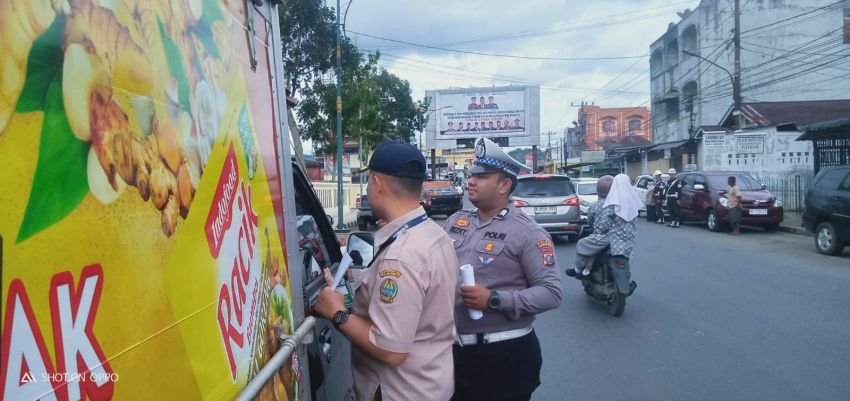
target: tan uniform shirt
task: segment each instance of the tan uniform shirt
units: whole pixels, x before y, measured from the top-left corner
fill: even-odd
[[[739,188],[736,184],[735,186],[729,186],[726,194],[728,202],[727,204],[730,209],[738,207],[740,204],[740,200],[742,195]]]
[[[443,227],[453,240],[459,264],[471,264],[474,269],[476,284],[480,284],[498,293],[501,304],[497,310],[489,309],[483,311],[484,317],[478,320],[471,320],[468,316],[468,310],[458,296],[455,307],[455,317],[458,332],[462,334],[490,333],[530,327],[536,314],[559,307],[561,300],[561,282],[556,260],[554,246],[549,235],[526,214],[510,205],[490,221],[480,221],[476,211],[460,211],[445,221]]]
[[[388,351],[409,354],[407,360],[401,365],[394,368],[372,358],[355,348],[352,353],[355,391],[359,401],[371,401],[379,385],[384,401],[409,400],[449,400],[454,390],[454,378],[452,348],[456,335],[454,323],[454,302],[458,276],[458,263],[449,238],[439,225],[429,220],[403,231],[398,236],[359,277],[360,282],[355,293],[353,314],[370,319],[374,323],[368,337],[375,346]],[[376,249],[408,222],[425,213],[421,207],[382,227],[376,234],[375,243]]]

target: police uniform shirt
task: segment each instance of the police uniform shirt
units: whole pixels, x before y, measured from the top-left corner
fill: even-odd
[[[354,347],[352,351],[353,375],[357,400],[371,400],[380,385],[383,400],[447,400],[452,396],[454,379],[452,346],[456,338],[453,311],[453,304],[457,289],[458,263],[449,237],[435,222],[428,220],[407,230],[402,230],[397,238],[358,276],[352,313],[370,319],[373,325],[369,333],[369,341],[377,347],[391,352],[408,353],[408,359],[399,367],[392,367],[376,360]],[[375,246],[385,243],[390,236],[414,218],[425,214],[424,209],[420,207],[379,229],[375,236]]]
[[[667,197],[669,197],[678,198],[682,185],[681,181],[677,178],[670,182],[670,183],[667,188],[666,193]]]
[[[663,199],[666,195],[666,184],[663,180],[657,182],[653,190],[653,195],[655,199],[659,200],[663,200]]]
[[[527,215],[510,204],[490,221],[482,222],[479,218],[477,211],[460,211],[445,221],[443,227],[452,239],[459,264],[471,264],[474,268],[476,283],[497,292],[501,305],[495,310],[487,308],[483,311],[484,317],[478,320],[470,320],[468,310],[459,295],[455,303],[455,320],[459,334],[490,333],[530,327],[536,314],[559,307],[561,299],[561,286],[554,247],[550,236]]]

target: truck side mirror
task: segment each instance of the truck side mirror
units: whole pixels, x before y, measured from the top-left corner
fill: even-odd
[[[353,259],[352,268],[363,268],[369,265],[372,261],[374,257],[374,235],[366,232],[357,232],[351,234],[348,239],[346,251]]]

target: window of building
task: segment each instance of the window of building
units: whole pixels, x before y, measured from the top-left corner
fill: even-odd
[[[615,135],[617,131],[617,121],[613,118],[602,118],[602,133],[608,136]]]
[[[631,118],[628,122],[628,128],[629,132],[633,135],[639,133],[642,129],[642,120],[639,118]]]

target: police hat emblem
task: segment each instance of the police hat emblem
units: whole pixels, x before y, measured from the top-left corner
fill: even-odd
[[[477,158],[482,158],[486,156],[486,145],[485,141],[483,137],[481,137],[476,141],[475,150],[475,154]]]

